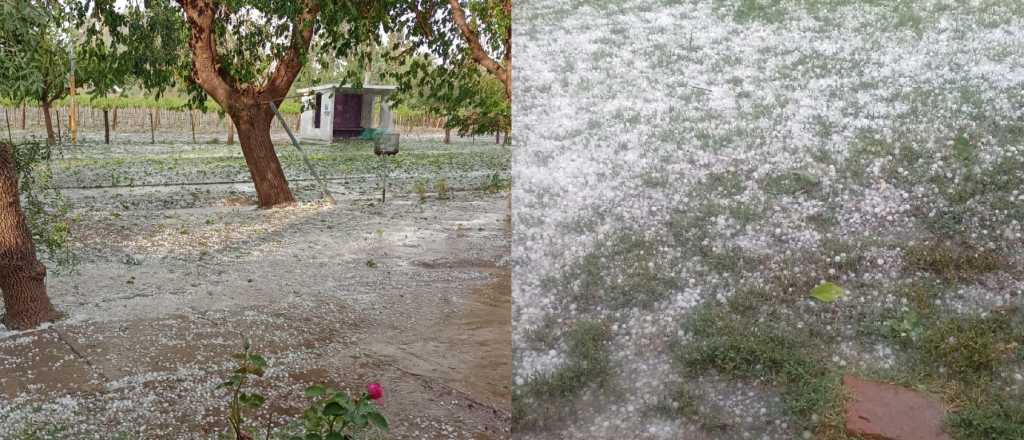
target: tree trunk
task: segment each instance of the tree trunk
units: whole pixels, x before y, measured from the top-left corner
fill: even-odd
[[[444,130],[445,134],[444,138],[444,142],[445,144],[449,144],[450,142],[450,135],[451,129],[447,127]]]
[[[234,125],[230,117],[228,117],[226,122],[228,131],[226,144],[231,145],[234,143]]]
[[[0,144],[0,286],[6,313],[0,321],[9,329],[22,330],[36,327],[45,322],[60,318],[47,296],[45,282],[46,268],[37,258],[25,217],[20,205],[17,178],[13,160],[13,147],[8,144]]]
[[[151,144],[155,144],[155,133],[154,116],[154,112],[152,109],[149,113],[149,118],[151,133]]]
[[[21,121],[21,129],[24,130],[26,129],[26,124],[27,120],[26,113],[26,104],[23,103],[21,108],[22,112],[21,111],[22,116]]]
[[[50,112],[50,103],[45,101],[41,102],[41,109],[43,113],[44,117],[45,125],[47,136],[47,145],[54,145],[56,142],[52,120]]]
[[[117,130],[118,120],[118,109],[115,107],[113,110],[113,118],[111,130],[115,131]]]
[[[239,110],[232,113],[231,118],[237,128],[239,141],[256,190],[260,208],[269,208],[286,206],[295,204],[295,199],[290,190],[270,137],[270,129],[273,115],[267,104],[238,106]]]
[[[501,142],[501,133],[500,131],[496,131],[495,136],[496,136],[495,141],[496,144],[500,144]]]

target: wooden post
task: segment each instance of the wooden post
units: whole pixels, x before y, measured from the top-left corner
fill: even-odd
[[[13,145],[13,138],[11,132],[11,125],[9,115],[9,108],[5,107],[4,110],[7,129],[8,134],[9,138],[9,142]]]
[[[105,144],[110,144],[110,127],[108,113],[108,109],[103,109],[104,131],[104,136]]]
[[[152,109],[149,114],[149,118],[151,131],[151,144],[155,144],[155,135],[154,116],[154,112]]]
[[[192,143],[195,144],[196,143],[195,132],[195,121],[194,110],[189,110],[189,118],[191,129],[192,139]]]
[[[76,88],[75,84],[74,65],[72,62],[72,69],[70,74],[69,83],[70,90],[69,93],[70,98],[69,109],[69,127],[71,142],[74,146],[77,144],[77,134],[78,129],[77,118]]]
[[[59,144],[63,144],[63,139],[62,134],[60,121],[61,121],[59,114],[59,108],[57,108],[56,110],[55,108],[55,113],[56,117],[55,118],[57,127],[57,139]]]

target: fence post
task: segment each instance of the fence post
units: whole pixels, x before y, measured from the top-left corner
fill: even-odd
[[[103,115],[104,127],[104,136],[105,144],[110,144],[110,127],[108,115],[108,110],[104,108],[102,111]]]
[[[188,113],[191,130],[192,139],[192,143],[195,144],[196,143],[195,132],[195,110],[190,109]]]
[[[11,125],[9,115],[9,109],[5,105],[4,110],[5,118],[6,122],[7,130],[9,138],[9,142],[13,145],[13,138],[11,132]]]
[[[60,123],[61,119],[59,113],[59,107],[55,109],[55,119],[57,127],[57,140],[59,144],[63,144],[63,137]]]

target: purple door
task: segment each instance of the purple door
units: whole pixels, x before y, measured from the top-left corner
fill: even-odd
[[[339,94],[335,96],[333,124],[334,137],[356,137],[360,135],[362,131],[361,121],[362,105],[362,96],[357,94]]]

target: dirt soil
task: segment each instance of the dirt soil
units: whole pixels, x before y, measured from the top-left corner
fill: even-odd
[[[80,264],[74,273],[51,273],[47,280],[52,300],[68,317],[43,329],[18,333],[0,330],[0,438],[212,438],[225,429],[226,393],[216,388],[233,366],[229,355],[241,348],[243,334],[271,361],[268,374],[253,386],[269,400],[257,417],[261,425],[282,426],[307,405],[302,389],[315,382],[359,392],[370,382],[381,382],[386,392],[381,406],[392,427],[384,438],[505,438],[509,437],[511,358],[509,240],[505,195],[457,191],[449,201],[398,194],[383,208],[367,195],[342,196],[333,207],[310,201],[292,209],[255,210],[251,185],[207,187],[128,188],[67,191],[80,219],[74,226]],[[311,188],[295,187],[300,199],[315,200]]]

